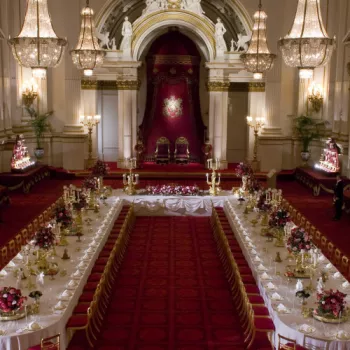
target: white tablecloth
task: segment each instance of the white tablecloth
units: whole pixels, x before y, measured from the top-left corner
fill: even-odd
[[[69,243],[68,247],[56,247],[57,256],[55,260],[59,265],[60,271],[66,270],[66,276],[61,276],[60,273],[52,280],[46,275],[44,288],[37,287],[33,290],[40,290],[43,294],[40,301],[40,314],[36,316],[32,316],[16,321],[0,322],[0,329],[5,331],[6,335],[0,336],[0,350],[27,350],[28,347],[40,344],[42,338],[48,337],[61,333],[61,350],[66,349],[66,336],[65,327],[68,320],[72,314],[73,310],[77,303],[96,260],[106,241],[113,226],[114,222],[120,213],[122,206],[122,201],[113,197],[107,200],[107,206],[101,205],[100,215],[91,212],[84,218],[88,217],[92,219],[91,227],[84,223],[82,240],[79,244],[76,237],[67,237]],[[54,307],[59,300],[59,296],[65,291],[67,285],[72,278],[71,276],[77,269],[77,267],[82,261],[86,261],[86,266],[81,269],[82,274],[75,291],[68,301],[63,301],[68,307],[63,311],[54,311]],[[2,275],[6,271],[8,274],[0,279],[0,286],[9,286],[16,287],[16,280],[12,270],[22,266],[19,259],[15,259],[16,267],[10,267],[11,263],[1,271]],[[43,329],[33,332],[24,330],[30,322],[36,321]],[[23,280],[22,295],[28,295],[33,289],[29,290],[23,287],[27,284],[27,280]],[[67,249],[71,258],[70,260],[61,260],[65,248]],[[84,260],[84,256],[91,245],[93,251]],[[19,329],[24,331],[16,333]],[[32,281],[35,282],[35,276]]]
[[[296,339],[299,345],[303,345],[304,334],[298,330],[301,325],[306,324],[316,328],[316,331],[308,336],[330,340],[324,335],[328,332],[328,336],[332,333],[336,334],[339,331],[344,331],[350,334],[350,323],[349,321],[339,326],[332,324],[324,324],[312,318],[305,319],[301,313],[301,307],[299,299],[295,297],[295,292],[297,280],[293,278],[291,283],[284,275],[286,265],[291,264],[286,260],[288,253],[286,248],[276,248],[273,243],[266,242],[267,238],[260,235],[261,229],[260,225],[253,227],[250,221],[258,215],[254,212],[245,217],[243,211],[245,206],[239,205],[237,199],[233,199],[230,201],[226,201],[224,205],[224,209],[238,242],[249,265],[276,327],[276,345],[277,343],[277,335],[280,334],[291,339]],[[316,275],[318,278],[322,269],[327,271],[330,277],[326,284],[325,289],[337,289],[345,293],[350,293],[350,290],[344,290],[342,284],[345,280],[343,276],[336,278],[333,277],[338,270],[328,262],[324,257],[318,260],[324,260],[319,265]],[[350,341],[339,341],[335,339],[331,344],[330,350],[339,350],[350,349]],[[291,314],[281,314],[275,308],[281,303],[290,310]],[[262,279],[263,272],[258,269],[261,264],[267,268],[266,273],[273,279],[268,281]],[[308,300],[308,307],[314,307],[316,299],[316,291]],[[272,300],[272,294],[276,292],[284,299],[280,301]],[[279,252],[283,261],[280,263],[273,262],[277,252]],[[276,287],[275,291],[269,291],[267,285],[270,281]],[[249,238],[255,247],[256,255],[249,245]],[[303,282],[305,288],[309,283],[310,279],[305,279]],[[257,255],[261,259],[260,263],[255,261]],[[319,342],[312,340],[314,344],[320,346]],[[316,290],[316,278],[314,278],[314,286]],[[350,299],[347,296],[347,302],[349,305]],[[276,275],[279,271],[280,276]]]
[[[145,215],[157,216],[164,215],[197,215],[195,216],[204,215],[206,216],[211,215],[212,205],[216,207],[223,207],[225,200],[232,196],[232,192],[227,191],[223,191],[217,196],[159,196],[139,195],[131,196],[127,195],[121,190],[114,190],[112,194],[129,203],[134,203],[136,214],[140,216]]]

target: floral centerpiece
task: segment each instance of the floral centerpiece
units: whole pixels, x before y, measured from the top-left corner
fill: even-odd
[[[94,191],[98,190],[98,182],[97,178],[93,176],[90,176],[85,178],[82,184],[82,188],[87,189],[87,190],[90,189],[90,191],[94,192]]]
[[[48,250],[52,248],[56,243],[56,236],[52,229],[53,228],[49,225],[45,226],[42,226],[35,234],[33,240],[34,245],[40,248],[41,249]]]
[[[269,226],[274,228],[283,229],[287,223],[288,222],[292,221],[291,220],[289,213],[289,212],[283,209],[275,209],[270,215],[269,222]]]
[[[238,164],[235,170],[235,174],[236,176],[241,178],[244,176],[249,176],[254,173],[253,172],[252,168],[249,164],[241,162],[241,163]]]
[[[337,290],[337,291],[331,289],[317,294],[317,308],[313,310],[313,315],[315,319],[325,322],[334,323],[343,322],[347,320],[346,309],[346,303],[345,299],[347,295]]]
[[[274,234],[276,239],[275,244],[275,246],[279,247],[283,247],[285,246],[284,241],[284,228],[287,223],[291,221],[291,219],[288,211],[285,210],[280,208],[281,209],[276,209],[271,212],[269,219],[269,226],[275,230],[275,234]]]
[[[73,220],[72,219],[71,211],[67,209],[63,201],[60,201],[56,206],[54,212],[55,213],[54,216],[57,223],[60,223],[63,228],[65,228],[69,227],[72,223]]]
[[[17,289],[13,287],[0,287],[0,314],[1,312],[0,319],[3,320],[13,320],[21,318],[25,316],[25,313],[20,314],[24,302],[27,298],[22,295],[21,290]]]
[[[170,185],[166,185],[148,186],[146,190],[147,194],[152,195],[160,195],[169,196],[173,195],[190,196],[194,196],[199,195],[199,189],[196,185],[192,186],[183,186],[172,184]]]
[[[311,240],[309,235],[303,228],[299,227],[296,227],[291,230],[291,234],[288,239],[287,244],[288,251],[294,254],[299,254],[303,249],[306,253],[307,252],[311,250],[312,246]]]
[[[92,170],[92,175],[95,177],[102,177],[108,175],[109,170],[110,170],[107,164],[101,160],[97,160],[95,164],[91,170]]]

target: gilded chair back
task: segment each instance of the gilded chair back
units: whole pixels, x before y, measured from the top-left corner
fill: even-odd
[[[58,334],[51,337],[42,339],[41,342],[41,350],[60,350],[60,334]]]
[[[329,350],[331,340],[326,340],[310,336],[311,335],[305,335],[304,337],[304,341],[303,346],[305,349],[312,350]],[[313,345],[316,343],[317,343],[317,345]]]
[[[170,142],[166,137],[162,137],[158,139],[156,143],[156,147],[155,156],[156,162],[164,162],[168,163],[170,160]]]
[[[290,339],[279,334],[278,335],[278,350],[296,350],[296,345],[297,347],[296,340]]]
[[[190,157],[189,147],[189,143],[187,139],[184,137],[180,137],[176,140],[175,144],[175,148],[174,155],[175,162],[188,162]]]

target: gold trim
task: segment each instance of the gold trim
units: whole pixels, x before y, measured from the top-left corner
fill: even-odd
[[[157,64],[170,65],[174,64],[177,65],[197,65],[201,62],[200,61],[199,57],[187,55],[155,55],[149,59],[153,64]]]
[[[189,12],[184,10],[163,10],[161,11],[154,12],[143,18],[136,21],[133,25],[133,32],[132,49],[133,55],[135,50],[136,44],[145,32],[153,26],[161,22],[169,20],[183,21],[195,26],[198,29],[203,32],[208,39],[211,45],[214,56],[216,56],[215,37],[215,30],[214,25],[207,20],[206,17],[202,17],[194,13]]]
[[[117,90],[139,90],[141,83],[141,81],[139,80],[120,80],[115,82]]]
[[[248,91],[251,92],[265,92],[265,83],[263,82],[258,83],[254,82],[255,83],[249,83],[248,86]]]
[[[212,82],[207,82],[207,90],[210,92],[225,92],[229,91],[230,86],[230,82],[218,82],[214,81]]]
[[[108,80],[82,80],[81,83],[81,89],[84,90],[117,90],[116,81]]]

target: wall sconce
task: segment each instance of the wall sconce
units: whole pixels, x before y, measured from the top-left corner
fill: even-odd
[[[312,82],[308,90],[308,100],[311,104],[313,112],[314,110],[317,114],[320,111],[323,105],[323,99],[324,101],[323,93],[323,89],[321,85],[316,83]]]
[[[33,103],[34,101],[38,96],[38,86],[33,78],[29,81],[24,82],[24,83],[22,87],[22,101],[25,107],[29,108]]]
[[[246,117],[246,118],[248,126],[253,129],[254,133],[254,151],[253,159],[251,163],[252,168],[254,171],[258,171],[260,167],[258,159],[258,139],[259,131],[263,128],[266,123],[266,119],[262,117],[257,117],[253,119],[253,117],[249,116]]]

